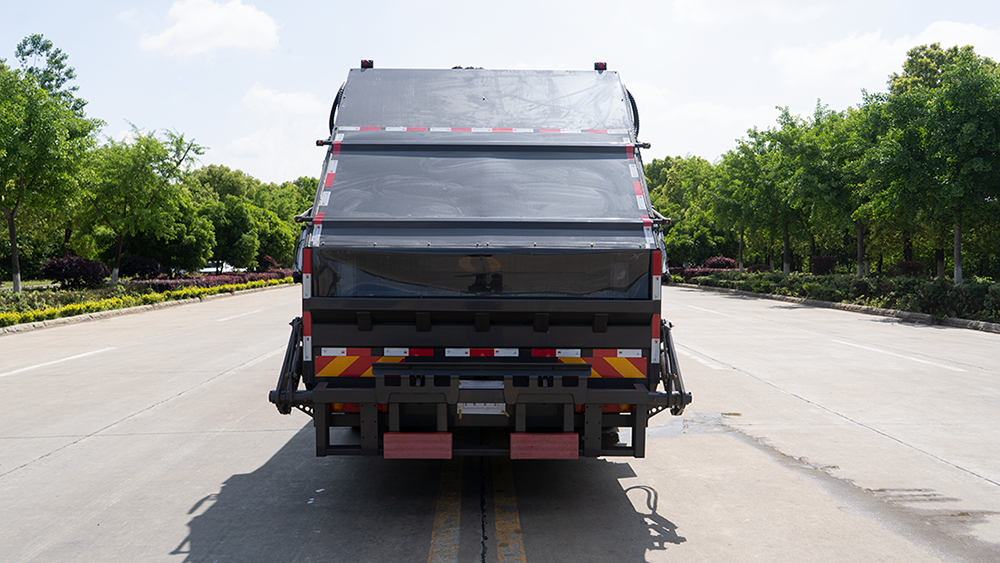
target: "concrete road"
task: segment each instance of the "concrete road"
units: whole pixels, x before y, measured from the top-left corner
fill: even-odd
[[[997,419],[1000,336],[961,330],[902,324],[877,317],[666,287],[663,313],[673,321],[687,385],[696,399],[684,417],[654,417],[645,459],[587,459],[549,462],[467,458],[447,462],[313,457],[313,429],[306,415],[280,416],[265,397],[274,384],[288,334],[287,322],[299,311],[299,288],[283,288],[139,314],[0,337],[0,561],[880,561],[986,561],[1000,559],[1000,439],[991,430]]]

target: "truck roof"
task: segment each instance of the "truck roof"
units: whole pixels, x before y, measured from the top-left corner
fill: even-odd
[[[520,129],[571,131],[614,131],[625,135],[631,128],[624,89],[616,72],[464,69],[372,69],[350,70],[336,120],[338,126],[435,128]]]
[[[394,245],[412,245],[414,236],[388,227],[421,229],[433,247],[463,232],[466,239],[474,232],[481,238],[487,224],[505,226],[492,243],[523,244],[526,229],[534,225],[561,223],[558,246],[594,246],[595,230],[606,230],[603,247],[648,245],[649,207],[633,137],[629,100],[616,72],[604,71],[553,71],[461,69],[435,70],[353,69],[349,74],[336,115],[315,209],[325,223],[322,238],[333,245],[373,239],[369,231],[378,231]]]

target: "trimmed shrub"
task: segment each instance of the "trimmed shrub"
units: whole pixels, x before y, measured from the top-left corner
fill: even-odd
[[[914,261],[900,261],[888,269],[888,275],[892,277],[917,277],[927,275],[927,269],[923,263]]]
[[[156,292],[175,291],[187,288],[206,288],[227,285],[235,285],[261,281],[279,280],[291,276],[291,272],[287,270],[274,270],[276,271],[250,273],[240,272],[228,274],[199,276],[190,278],[141,280],[133,282],[130,286],[138,290],[144,290]]]
[[[945,278],[936,278],[922,284],[917,291],[921,311],[932,315],[936,318],[953,317],[958,316],[960,311],[964,308],[964,293],[961,286],[955,286],[952,281]]]
[[[825,255],[819,255],[810,257],[810,269],[812,274],[819,275],[826,275],[831,273],[837,265],[837,259],[835,256]]]
[[[110,274],[110,270],[99,262],[73,256],[68,256],[63,258],[51,260],[42,266],[42,275],[47,278],[58,281],[63,289],[86,288],[94,288],[100,286]]]
[[[155,277],[166,272],[163,266],[155,259],[142,257],[134,257],[125,262],[121,268],[121,275],[125,277],[147,279]]]
[[[703,265],[704,268],[709,269],[725,269],[723,270],[737,269],[738,265],[737,261],[727,257],[717,256],[706,259]]]
[[[801,290],[807,298],[816,300],[829,301],[835,301],[837,292],[832,288],[825,286],[821,283],[813,281],[802,283]]]
[[[280,268],[280,264],[274,259],[271,256],[265,255],[258,259],[258,271],[271,271],[276,270]]]

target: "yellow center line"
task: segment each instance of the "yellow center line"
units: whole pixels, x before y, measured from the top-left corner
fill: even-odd
[[[450,460],[444,464],[441,477],[440,489],[428,558],[428,563],[454,563],[458,561],[461,498],[462,488],[462,458]]]
[[[513,480],[511,461],[504,457],[493,457],[492,473],[493,471],[495,523],[497,539],[497,556],[500,563],[514,562],[519,563],[526,563]]]

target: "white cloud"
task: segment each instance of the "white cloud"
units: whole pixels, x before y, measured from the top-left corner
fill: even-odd
[[[315,94],[308,92],[284,92],[263,87],[259,83],[253,85],[242,98],[240,105],[233,107],[233,118],[242,123],[252,124],[253,129],[242,131],[237,138],[221,144],[219,148],[210,150],[202,160],[206,163],[215,162],[241,170],[265,182],[281,182],[294,179],[304,174],[311,175],[319,173],[323,158],[323,151],[315,147],[315,141],[328,135],[327,121],[331,100],[319,100]]]
[[[674,13],[679,20],[705,24],[727,23],[762,17],[769,21],[787,23],[802,23],[816,20],[828,13],[830,9],[824,5],[804,5],[798,2],[784,2],[776,1],[754,2],[743,0],[675,0],[672,4]]]
[[[141,23],[138,16],[138,12],[134,9],[128,10],[119,14],[118,19],[133,27],[137,26]]]
[[[891,41],[882,37],[880,32],[861,34],[854,33],[847,37],[837,41],[819,46],[784,47],[777,50],[771,58],[771,62],[779,67],[790,84],[804,83],[848,82],[858,86],[869,83],[872,76],[877,74],[883,81],[891,69],[900,66],[911,41],[907,38]]]
[[[322,164],[324,154],[322,150],[315,147],[313,141],[322,137],[319,133],[310,137],[310,128],[300,124],[286,124],[282,123],[250,133],[226,144],[222,149],[209,151],[202,160],[206,163],[215,162],[243,171],[263,181],[279,183],[292,180],[303,175],[318,175]]]
[[[246,50],[268,50],[276,48],[279,42],[278,25],[269,15],[251,5],[243,5],[241,0],[233,0],[225,5],[208,0],[183,0],[172,4],[167,16],[175,23],[158,35],[143,35],[139,42],[142,49],[162,52],[172,56],[185,57],[212,52],[218,49],[230,48]]]
[[[667,116],[670,122],[678,126],[691,127],[705,127],[719,129],[730,129],[737,127],[749,128],[755,124],[766,124],[773,122],[778,113],[774,106],[745,107],[730,107],[708,102],[694,102],[679,106],[670,111]]]
[[[1000,30],[987,29],[974,24],[968,24],[945,21],[939,21],[932,24],[924,31],[911,40],[908,48],[924,44],[939,43],[945,48],[956,46],[974,45],[977,54],[984,55],[996,60],[1000,59]]]
[[[976,25],[940,21],[932,24],[913,38],[908,35],[895,39],[884,38],[880,32],[860,34],[854,33],[837,41],[817,46],[786,47],[776,50],[770,61],[781,69],[787,84],[848,84],[855,88],[882,88],[891,73],[900,71],[908,50],[921,44],[941,43],[943,47],[974,45],[978,54],[997,58],[1000,53],[1000,31],[987,29]]]
[[[247,93],[242,100],[243,105],[250,109],[258,112],[271,114],[275,113],[298,114],[314,118],[321,117],[327,109],[328,103],[319,101],[313,93],[303,92],[282,92],[264,88],[255,83]]]

